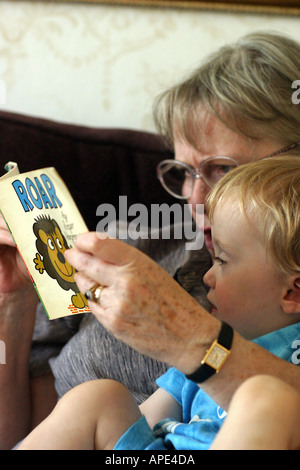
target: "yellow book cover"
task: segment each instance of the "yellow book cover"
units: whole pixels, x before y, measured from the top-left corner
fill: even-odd
[[[20,174],[16,163],[10,161],[6,166],[7,173],[0,178],[0,211],[11,233],[17,248],[24,261],[31,279],[50,320],[79,313],[90,312],[85,296],[80,292],[74,280],[75,269],[65,260],[64,253],[66,249],[72,247],[78,234],[88,231],[87,227],[66,185],[54,168],[45,168]]]

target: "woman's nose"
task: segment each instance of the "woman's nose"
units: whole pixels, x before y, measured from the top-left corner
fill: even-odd
[[[209,186],[201,179],[203,178],[197,178],[195,181],[192,194],[189,199],[189,203],[194,204],[204,204],[205,202],[206,197],[210,190]]]

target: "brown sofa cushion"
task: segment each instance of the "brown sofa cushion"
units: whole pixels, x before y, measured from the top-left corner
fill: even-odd
[[[147,132],[123,129],[94,128],[61,123],[34,117],[0,111],[0,162],[1,168],[9,160],[18,162],[21,173],[47,166],[54,166],[66,182],[90,230],[95,230],[100,217],[96,217],[96,209],[100,203],[111,203],[117,210],[119,206],[119,195],[127,195],[128,206],[135,203],[143,203],[149,208],[152,203],[175,203],[173,199],[162,189],[156,177],[156,166],[159,161],[166,158],[172,158],[172,154],[167,150],[158,136]]]

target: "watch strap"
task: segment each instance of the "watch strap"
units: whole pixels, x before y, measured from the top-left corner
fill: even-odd
[[[205,363],[205,357],[201,363],[200,367],[193,373],[185,376],[186,378],[197,383],[201,383],[205,381],[217,372],[215,368]],[[233,331],[232,327],[225,322],[222,322],[220,332],[217,341],[213,342],[211,347],[215,345],[220,345],[227,350],[229,355],[232,344],[233,338]]]

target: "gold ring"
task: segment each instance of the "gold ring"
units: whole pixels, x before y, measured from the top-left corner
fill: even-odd
[[[101,300],[100,299],[102,291],[104,288],[104,286],[97,284],[95,284],[95,285],[85,292],[85,296],[87,299],[88,300],[101,304]]]

